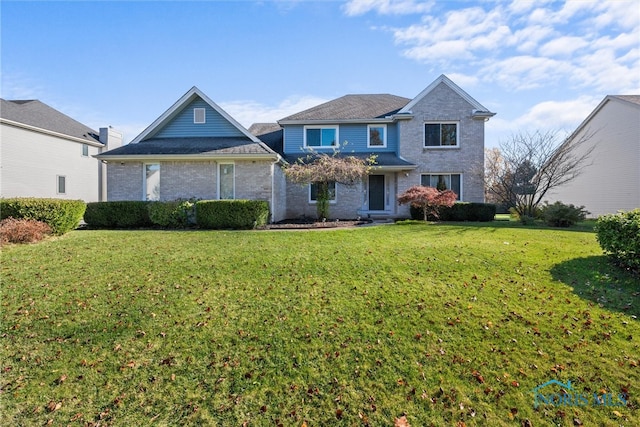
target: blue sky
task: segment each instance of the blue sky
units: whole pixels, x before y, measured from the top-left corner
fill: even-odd
[[[193,2],[113,1],[36,2],[3,0],[0,5],[1,98],[8,99],[38,99],[96,129],[109,125],[124,132],[126,142],[131,140],[195,84],[247,128],[253,122],[274,121],[325,101],[350,93],[388,93],[413,98],[441,74],[445,74],[496,115],[486,125],[486,145],[494,146],[517,132],[534,129],[572,131],[607,94],[640,94],[640,9],[637,1],[429,1],[407,0],[296,1],[197,1]]]

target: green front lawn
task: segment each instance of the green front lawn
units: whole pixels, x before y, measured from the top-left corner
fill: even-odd
[[[398,225],[326,231],[217,232],[213,231],[78,231],[35,245],[6,247],[2,252],[0,425],[104,425],[125,426],[147,425],[298,426],[389,426],[404,415],[411,426],[484,425],[640,425],[640,287],[638,278],[618,271],[606,262],[592,232],[525,227],[507,221],[488,224]],[[564,405],[540,404],[536,409],[534,388],[551,380],[573,384],[566,394],[556,383],[541,389],[544,396],[562,399]]]

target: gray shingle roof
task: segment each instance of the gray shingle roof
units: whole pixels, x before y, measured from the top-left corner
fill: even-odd
[[[184,138],[153,138],[137,143],[131,143],[109,151],[99,156],[101,158],[107,158],[111,156],[136,155],[248,155],[263,155],[274,154],[269,148],[262,144],[254,142],[246,137],[186,137]]]
[[[249,131],[255,136],[265,143],[268,147],[280,154],[283,155],[283,128],[277,123],[255,123],[250,126]]]
[[[99,142],[99,137],[96,131],[43,103],[37,100],[8,100],[0,99],[0,117],[4,119],[42,129],[85,140],[92,143]]]
[[[349,120],[383,118],[395,113],[405,106],[411,100],[406,98],[388,94],[364,94],[360,95],[346,95],[336,99],[311,108],[284,118],[280,121],[315,120]]]
[[[417,167],[416,165],[401,158],[396,153],[390,152],[376,152],[356,153],[346,152],[344,153],[337,153],[336,156],[344,156],[342,157],[351,156],[364,159],[369,158],[372,154],[376,155],[374,167],[378,166],[381,167],[392,167],[396,168],[401,167],[405,167],[409,169]],[[306,156],[303,154],[290,154],[285,157],[286,162],[293,164],[300,161],[305,162],[313,161],[313,156]]]
[[[613,95],[614,97],[630,102],[637,104],[640,104],[640,95]]]

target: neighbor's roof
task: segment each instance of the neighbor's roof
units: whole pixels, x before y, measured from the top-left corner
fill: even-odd
[[[363,94],[359,95],[346,95],[284,118],[278,122],[282,123],[300,121],[335,120],[359,120],[382,119],[396,113],[408,103],[410,99],[398,96],[387,94]]]
[[[622,100],[640,105],[640,95],[610,95],[610,97],[617,98]]]
[[[257,137],[271,149],[282,155],[283,153],[283,128],[277,123],[254,123],[248,129],[250,133]]]
[[[113,160],[138,158],[151,158],[184,157],[207,158],[239,156],[243,157],[276,158],[276,154],[262,143],[253,141],[246,137],[184,137],[182,138],[156,138],[148,139],[138,143],[131,143],[96,156],[100,159]]]
[[[38,100],[10,100],[0,99],[0,118],[4,122],[27,128],[35,131],[69,137],[74,139],[93,144],[99,144],[99,137],[96,131],[60,112]]]

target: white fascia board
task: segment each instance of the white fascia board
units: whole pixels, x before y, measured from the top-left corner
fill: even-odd
[[[219,106],[195,86],[188,91],[139,135],[132,140],[131,143],[137,143],[151,136],[164,125],[181,111],[189,103],[198,97],[204,100],[209,106],[215,110],[245,135],[254,142],[260,143],[261,141],[251,133]]]
[[[177,154],[159,155],[107,155],[100,154],[92,156],[96,158],[107,162],[112,161],[116,161],[120,162],[125,161],[164,161],[197,160],[205,161],[214,160],[270,160],[274,162],[277,162],[281,160],[281,156],[277,154],[255,154],[249,155],[227,154],[216,154],[212,155],[204,154],[185,154],[181,155]]]
[[[18,122],[13,121],[6,119],[0,118],[0,122],[10,126],[21,128],[35,132],[57,137],[65,139],[70,141],[82,143],[90,145],[96,147],[104,147],[104,144],[97,141],[93,141],[64,134],[33,126]]]
[[[447,77],[443,73],[419,94],[397,113],[398,114],[411,113],[413,107],[423,98],[436,88],[440,83],[444,83],[460,96],[473,106],[474,110],[483,111],[490,111],[477,101]]]

